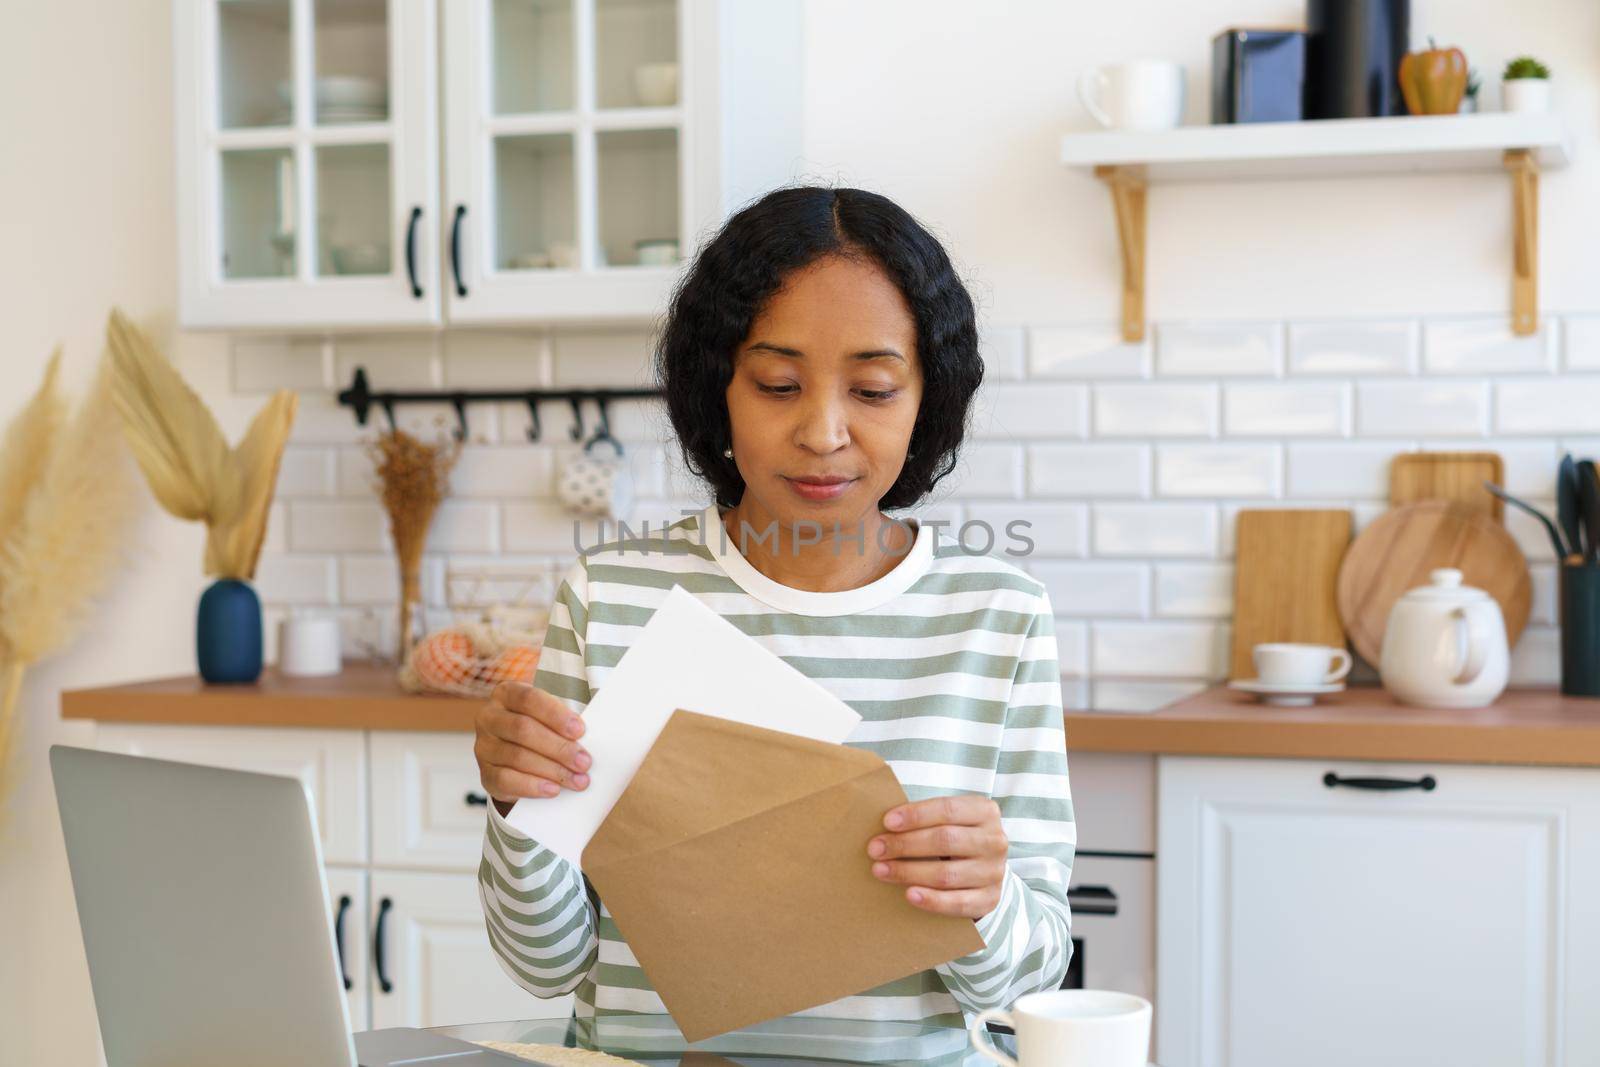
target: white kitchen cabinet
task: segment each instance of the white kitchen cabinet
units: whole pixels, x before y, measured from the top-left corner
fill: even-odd
[[[105,723],[99,726],[97,746],[106,751],[300,778],[310,791],[325,864],[366,864],[368,830],[366,737],[361,731]]]
[[[414,0],[175,0],[180,319],[189,328],[339,329],[474,323],[646,320],[658,315],[694,244],[736,206],[794,178],[802,152],[800,0]]]
[[[1159,765],[1158,1042],[1163,1062],[1171,1067],[1323,1067],[1337,1064],[1588,1065],[1600,1058],[1600,800],[1600,771],[1275,760],[1162,758]]]
[[[374,804],[372,830],[373,864],[378,866],[476,871],[481,856],[487,798],[482,791],[470,733],[375,732],[371,738]]]
[[[358,1031],[370,1028],[369,1005],[369,958],[367,933],[370,928],[367,890],[368,872],[361,868],[327,866],[325,872],[330,906],[332,910],[336,940],[352,1029]]]
[[[374,1029],[399,1026],[427,1027],[489,1020],[568,1017],[572,1012],[572,996],[540,1000],[513,983],[492,953],[474,879],[450,874],[377,871],[372,874],[372,898],[375,918],[372,1017]]]

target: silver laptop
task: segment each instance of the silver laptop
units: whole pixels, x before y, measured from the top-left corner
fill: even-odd
[[[225,1064],[235,1067],[393,1067],[417,1063],[450,1067],[508,1065],[526,1062],[428,1031],[400,1028],[351,1034],[310,797],[299,780],[54,745],[50,757],[96,1007],[108,1067],[172,1067]]]

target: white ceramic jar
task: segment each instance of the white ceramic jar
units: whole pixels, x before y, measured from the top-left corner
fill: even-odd
[[[1462,585],[1462,571],[1445,567],[1430,572],[1431,584],[1411,589],[1396,602],[1390,614],[1381,649],[1379,669],[1383,686],[1401,702],[1425,707],[1472,708],[1490,705],[1506,687],[1509,670],[1509,650],[1501,607],[1485,591]]]

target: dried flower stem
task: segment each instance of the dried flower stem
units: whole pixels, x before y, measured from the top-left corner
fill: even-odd
[[[448,476],[459,455],[460,444],[452,439],[433,444],[426,443],[398,427],[381,435],[367,447],[377,475],[374,485],[387,512],[400,572],[400,628],[397,651],[402,664],[410,653],[413,604],[420,600],[420,566],[429,528],[440,503],[448,493]]]

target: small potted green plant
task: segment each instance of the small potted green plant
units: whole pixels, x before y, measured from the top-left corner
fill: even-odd
[[[1503,74],[1502,87],[1503,109],[1508,112],[1544,112],[1548,110],[1550,98],[1550,71],[1544,64],[1529,56],[1521,56],[1508,61]]]

